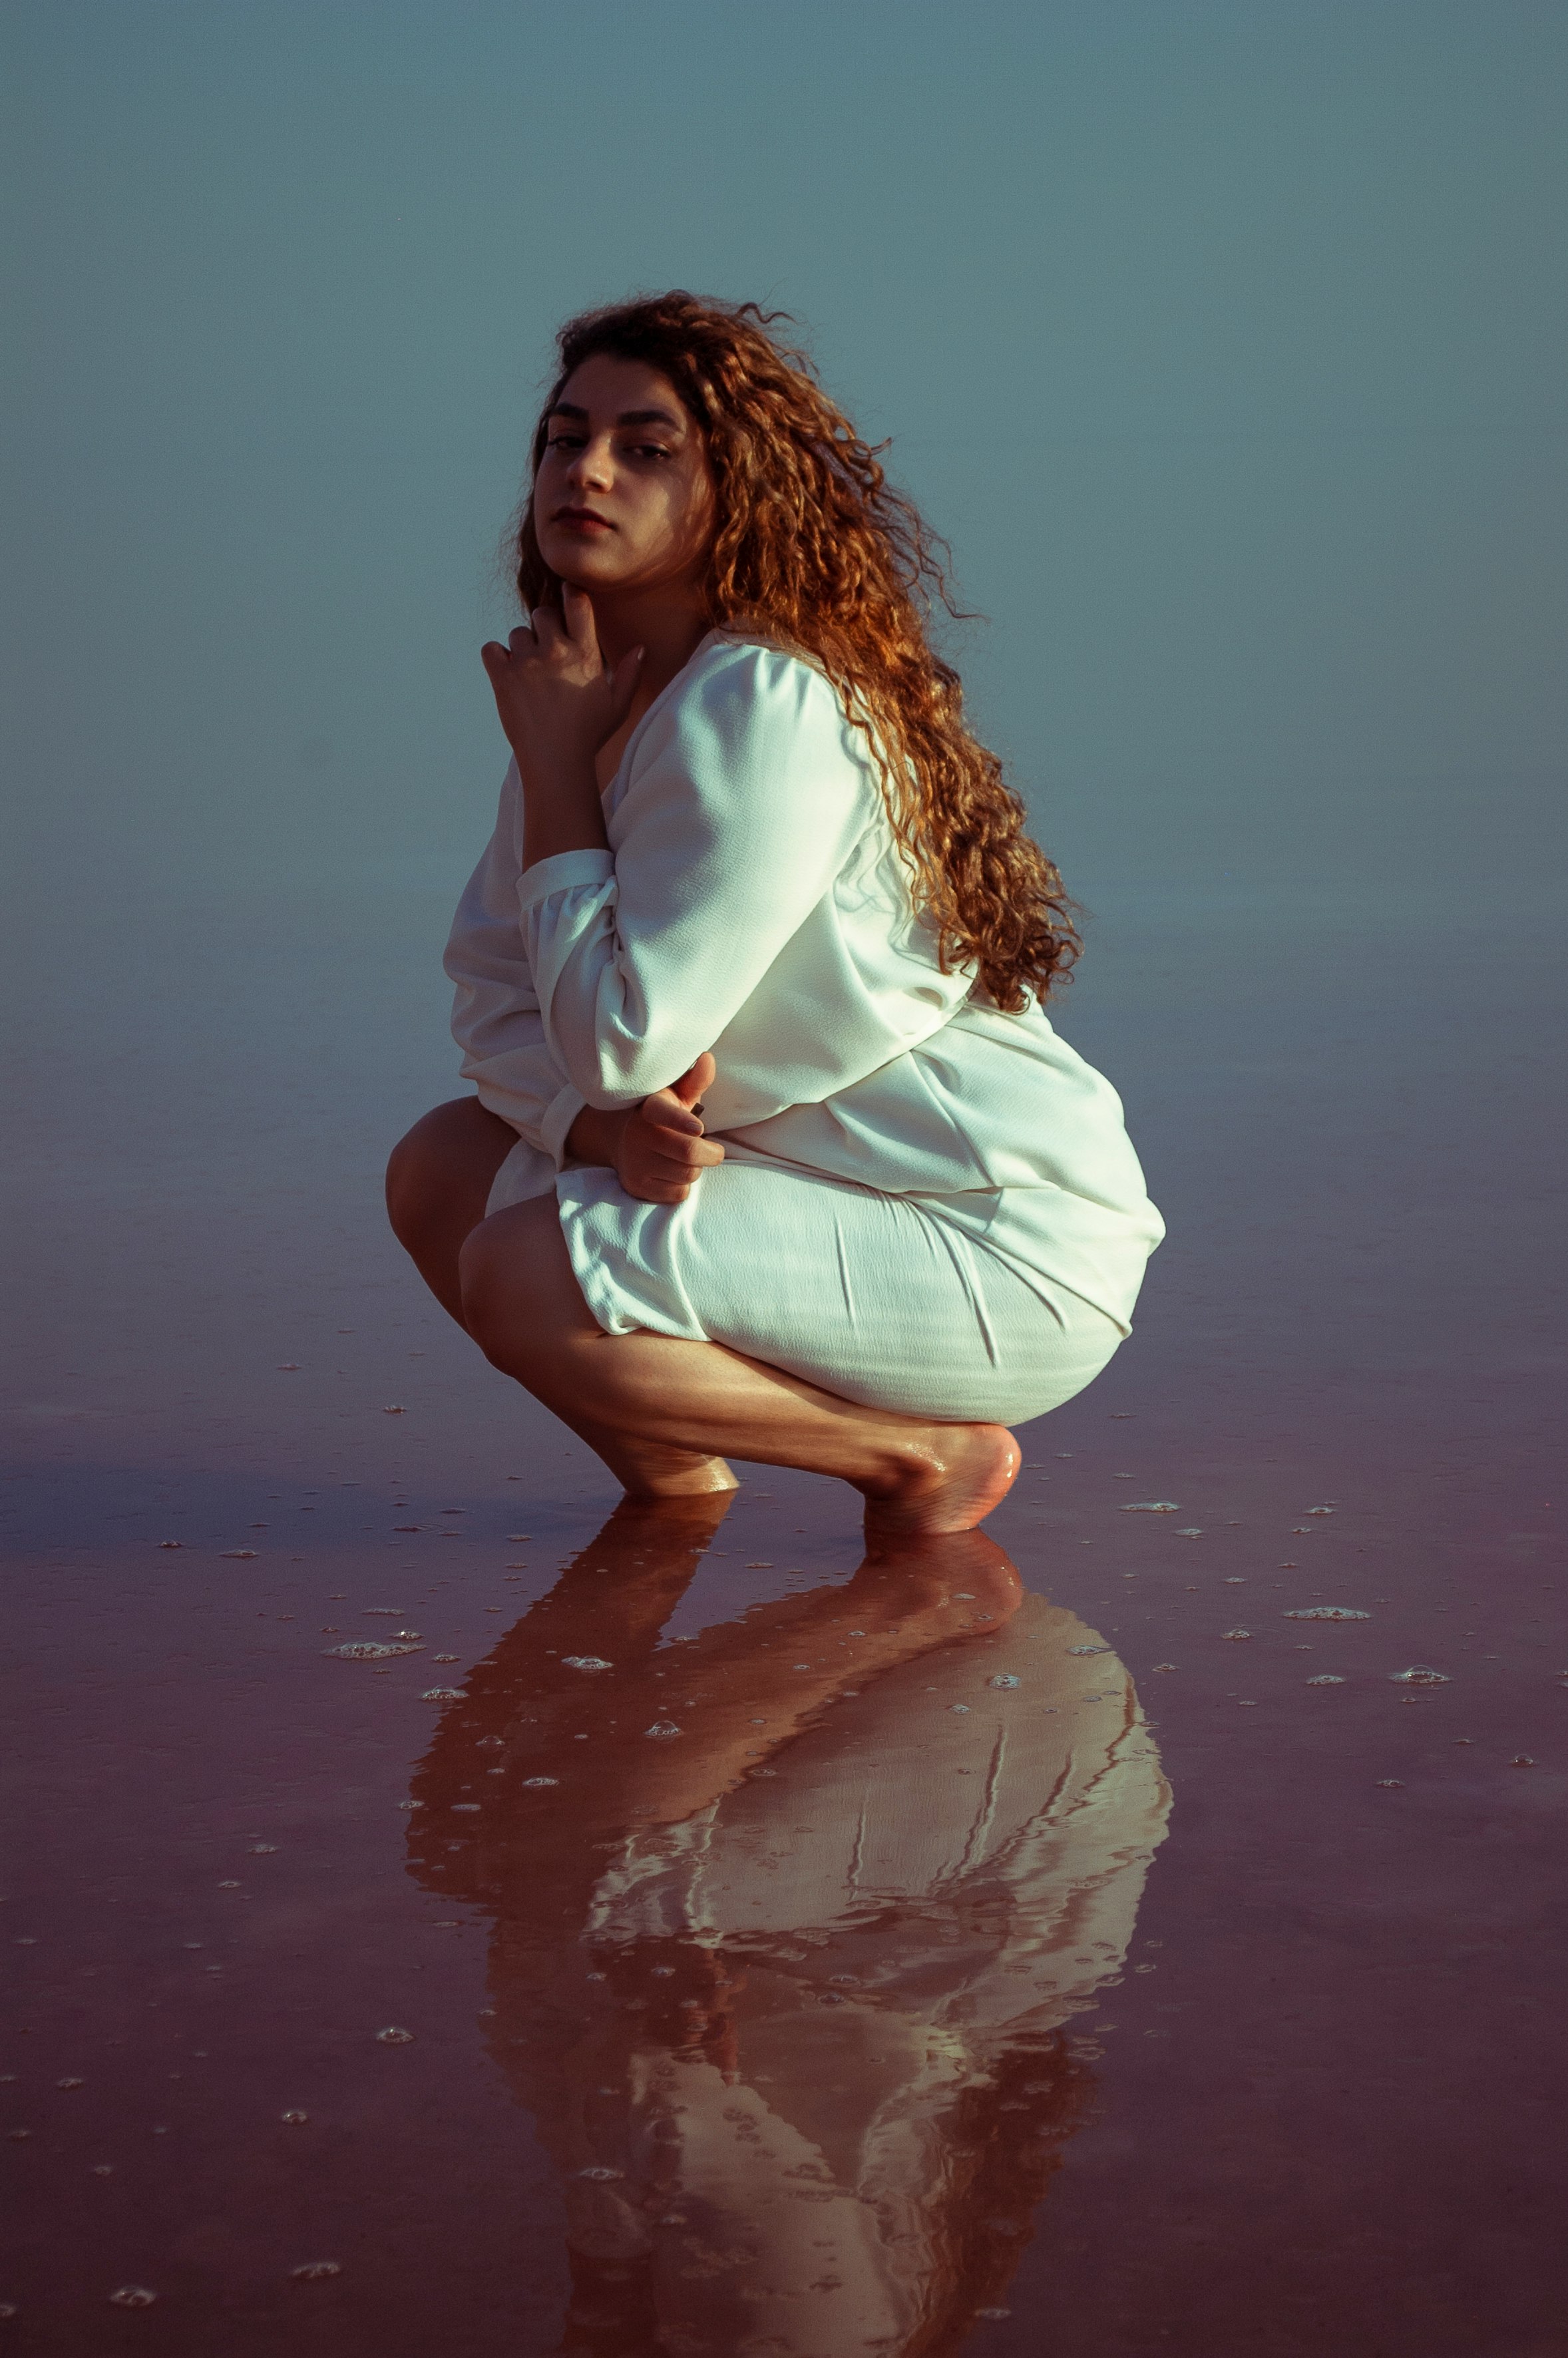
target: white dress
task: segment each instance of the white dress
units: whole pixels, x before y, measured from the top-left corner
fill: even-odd
[[[555,1189],[574,1271],[600,1326],[719,1341],[849,1398],[910,1413],[1017,1422],[1060,1403],[1093,1379],[1126,1332],[1147,1257],[1162,1235],[1111,1087],[1059,1038],[1038,1005],[1009,1015],[972,996],[972,976],[940,972],[934,930],[915,910],[868,747],[827,677],[803,659],[756,641],[711,633],[636,726],[605,801],[610,849],[565,852],[522,870],[522,800],[515,765],[507,773],[494,836],[461,900],[447,952],[463,1075],[519,1135],[491,1191],[490,1212]],[[679,1206],[636,1202],[608,1168],[572,1164],[564,1142],[579,1110],[625,1107],[678,1078],[707,1048],[719,1063],[703,1119],[727,1152]]]

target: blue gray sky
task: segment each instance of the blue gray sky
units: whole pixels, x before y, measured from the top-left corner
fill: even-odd
[[[1072,882],[1104,901],[1130,882],[1246,872],[1285,892],[1304,876],[1422,873],[1453,860],[1537,870],[1562,794],[1565,411],[1561,273],[1568,155],[1568,10],[1531,0],[1071,0],[1071,5],[863,0],[597,0],[593,7],[400,0],[11,0],[5,33],[14,359],[7,398],[13,590],[5,635],[14,684],[7,785],[33,899],[61,871],[179,893],[391,876],[457,884],[487,831],[503,760],[476,647],[504,613],[495,561],[557,319],[585,304],[675,283],[795,312],[827,378],[954,546],[962,591],[990,618],[958,641],[978,724],[1008,756]]]

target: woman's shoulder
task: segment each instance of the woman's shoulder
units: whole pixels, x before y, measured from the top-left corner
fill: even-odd
[[[849,815],[861,829],[881,806],[866,738],[849,723],[835,686],[817,665],[790,648],[748,633],[714,632],[652,705],[629,739],[610,801],[611,811],[649,816],[673,803],[730,815],[776,804],[838,831]]]
[[[677,708],[713,711],[728,707],[762,719],[798,720],[808,717],[844,726],[846,718],[839,693],[820,664],[806,654],[758,634],[717,630],[709,634],[671,688],[671,701]]]
[[[842,775],[844,784],[863,786],[871,774],[868,741],[849,719],[838,690],[820,665],[792,648],[748,633],[713,632],[650,709],[626,750],[629,777],[670,762],[700,773],[714,764],[732,781],[806,766]]]

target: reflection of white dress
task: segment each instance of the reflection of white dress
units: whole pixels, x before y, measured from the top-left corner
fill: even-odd
[[[566,852],[521,871],[521,789],[509,771],[494,837],[460,905],[446,959],[458,988],[453,1026],[481,1100],[520,1133],[491,1194],[491,1211],[556,1188],[575,1270],[601,1325],[722,1341],[857,1398],[925,1412],[1022,1419],[1066,1399],[1103,1366],[1126,1327],[1148,1254],[1162,1235],[1111,1087],[1059,1039],[1039,1007],[1009,1016],[971,997],[971,977],[941,973],[931,927],[915,912],[865,741],[818,670],[781,650],[713,633],[634,729],[606,802],[610,850]],[[705,1114],[729,1157],[678,1207],[636,1204],[604,1168],[564,1167],[566,1134],[583,1106],[622,1107],[675,1080],[708,1047],[719,1065]]]
[[[952,2201],[954,2107],[1012,2071],[1026,2083],[1029,2054],[1123,1967],[1150,1856],[1162,1838],[1170,1796],[1126,1671],[1075,1617],[1031,1595],[997,1638],[917,1658],[832,1708],[818,1725],[772,1757],[777,1764],[685,1823],[632,1835],[600,1879],[583,1938],[603,1962],[620,1946],[697,1940],[745,1961],[749,1985],[738,2014],[740,2073],[650,2044],[631,2057],[633,2107],[609,2125],[587,2104],[540,2121],[566,2178],[571,2245],[605,2260],[658,2252],[665,2332],[687,2310],[695,2338],[670,2347],[805,2353],[904,2348],[941,2266]],[[615,2034],[581,2050],[583,2081],[616,2077]],[[756,2340],[712,2339],[719,2310],[730,2302]],[[697,2248],[730,2257],[706,2273],[681,2261]]]

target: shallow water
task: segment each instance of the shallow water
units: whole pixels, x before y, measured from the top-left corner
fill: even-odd
[[[864,1562],[848,1492],[760,1467],[725,1513],[620,1514],[603,1470],[485,1368],[421,1296],[378,1225],[377,1154],[449,1068],[426,970],[438,900],[380,901],[323,946],[311,913],[187,912],[79,983],[92,1022],[39,1019],[33,1128],[15,1180],[34,1240],[14,1276],[9,1725],[16,1732],[5,1954],[16,1981],[4,2072],[10,2339],[18,2351],[354,2353],[917,2353],[1539,2358],[1563,2352],[1561,1869],[1568,1656],[1555,1519],[1561,1433],[1559,1011],[1549,930],[1504,931],[1460,999],[1433,987],[1440,908],[1288,916],[1237,896],[1186,921],[1120,910],[1061,1027],[1118,1081],[1170,1228],[1132,1341],[1086,1396],[1023,1433],[1027,1470],[984,1537]]]

